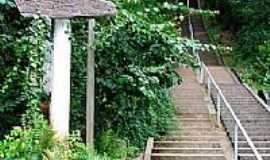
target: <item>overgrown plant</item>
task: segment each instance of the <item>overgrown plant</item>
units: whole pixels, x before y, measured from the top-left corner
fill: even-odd
[[[268,91],[270,90],[269,71],[270,66],[269,59],[269,53],[267,48],[267,44],[270,38],[269,20],[270,6],[270,1],[266,0],[251,1],[241,0],[211,0],[211,3],[209,0],[209,6],[214,7],[221,10],[221,15],[219,18],[219,22],[223,24],[223,29],[228,29],[232,32],[234,36],[233,44],[233,52],[231,55],[234,61],[234,65],[241,75],[242,79],[247,83],[257,90],[263,90]]]
[[[39,107],[41,98],[43,94],[43,83],[44,69],[43,65],[45,61],[46,54],[48,54],[48,40],[49,26],[46,19],[37,17],[30,19],[22,18],[12,4],[11,1],[7,1],[7,3],[0,6],[1,11],[0,16],[0,44],[1,48],[0,53],[0,65],[1,69],[0,74],[0,111],[1,117],[0,132],[1,130],[0,137],[10,126],[19,125],[20,120],[20,115],[24,113],[26,109],[29,109],[30,107],[38,109]]]
[[[181,81],[173,69],[180,64],[195,66],[195,62],[192,56],[188,52],[188,47],[193,44],[180,36],[180,31],[175,24],[174,18],[188,13],[182,3],[171,3],[162,0],[156,1],[133,1],[117,0],[118,12],[116,18],[98,19],[96,30],[97,31],[96,38],[95,52],[96,56],[96,134],[97,138],[104,132],[108,130],[113,130],[118,137],[126,141],[130,146],[143,147],[148,137],[153,136],[158,137],[166,133],[170,124],[174,112],[174,108],[170,94],[170,88],[177,83]],[[84,124],[84,117],[80,114],[84,108],[85,102],[85,94],[81,91],[85,91],[85,70],[80,68],[85,65],[86,50],[86,44],[81,42],[87,40],[85,32],[87,22],[78,20],[73,23],[74,32],[73,41],[76,60],[74,59],[72,78],[74,87],[72,92],[76,93],[72,99],[72,111],[74,119],[72,122],[76,129],[82,129],[77,124]]]
[[[73,133],[68,139],[64,140],[60,140],[55,136],[53,131],[49,127],[47,123],[41,114],[37,112],[32,112],[33,123],[30,126],[29,124],[14,128],[8,136],[6,136],[6,140],[0,141],[0,159],[2,158],[7,160],[11,159],[30,160],[92,160],[111,160],[110,158],[101,156],[97,156],[94,152],[89,151],[89,150],[82,141],[79,134]]]
[[[121,158],[133,154],[138,148],[142,148],[149,136],[158,137],[166,133],[170,125],[174,112],[174,108],[170,94],[170,89],[176,84],[181,82],[180,77],[174,71],[175,67],[182,65],[196,66],[193,56],[188,53],[188,48],[192,45],[190,41],[181,37],[181,32],[174,20],[182,20],[184,15],[188,14],[187,9],[179,2],[172,3],[164,0],[153,1],[131,0],[114,0],[118,7],[118,15],[114,18],[102,18],[98,20],[96,30],[96,86],[96,138],[101,140],[95,142],[102,153],[106,152],[114,158]],[[3,14],[1,12],[0,21],[6,25],[0,26],[1,34],[4,38],[0,40],[0,45],[4,46],[1,52],[1,65],[6,67],[0,74],[2,90],[0,100],[4,107],[0,112],[7,114],[16,114],[16,119],[10,123],[6,123],[9,127],[13,125],[19,125],[18,120],[21,114],[31,107],[23,118],[23,126],[29,125],[33,127],[13,131],[11,135],[12,139],[6,139],[1,146],[7,151],[7,144],[16,145],[25,139],[29,140],[28,146],[33,146],[37,149],[38,155],[52,158],[73,159],[74,153],[80,157],[87,157],[87,153],[78,154],[62,145],[56,145],[55,142],[48,144],[49,148],[44,148],[34,144],[31,136],[42,138],[42,133],[34,133],[36,122],[30,114],[38,109],[43,90],[43,66],[45,54],[47,53],[48,29],[43,20],[38,18],[28,19],[19,16],[18,11],[5,6]],[[87,33],[87,21],[80,19],[75,19],[72,23],[73,32],[72,39],[73,48],[72,63],[71,129],[85,131],[85,93]],[[118,146],[128,150],[118,155]],[[106,148],[99,147],[106,143]],[[23,151],[29,151],[22,148],[18,148]],[[109,137],[116,137],[117,141]],[[114,150],[105,149],[114,147]],[[80,147],[86,147],[80,143]],[[29,139],[24,137],[30,135]]]

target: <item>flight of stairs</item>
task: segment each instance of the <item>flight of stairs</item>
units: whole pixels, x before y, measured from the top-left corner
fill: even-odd
[[[209,102],[205,99],[205,95],[202,88],[197,81],[195,75],[191,69],[179,69],[178,71],[180,75],[184,77],[184,82],[179,86],[175,87],[173,91],[173,96],[175,101],[177,112],[175,119],[175,126],[171,130],[169,135],[159,140],[154,140],[154,147],[152,150],[151,159],[154,160],[230,160],[230,158],[225,158],[230,156],[228,147],[229,141],[226,136],[224,130],[217,128],[214,121],[212,121],[209,112],[208,108]]]
[[[258,152],[262,155],[264,160],[270,160],[270,114],[260,103],[244,85],[240,83],[233,73],[229,71],[224,67],[223,68],[214,66],[209,66],[210,71],[221,88],[226,98],[232,107],[237,116],[253,142],[258,150]],[[247,142],[243,135],[239,132],[239,144],[238,142],[240,148],[239,157],[240,160],[256,160],[256,159]],[[234,145],[234,123],[230,114],[223,104],[222,107],[222,120],[228,134],[231,140]],[[216,95],[212,95],[213,101],[216,102]]]
[[[200,40],[200,43],[205,44],[209,44],[209,38],[207,32],[205,30],[202,19],[200,16],[192,16],[191,18],[191,22],[193,27],[194,33],[194,37],[196,40]],[[199,54],[201,60],[207,65],[212,65],[217,66],[221,64],[221,62],[218,57],[214,52],[205,50],[207,51],[200,51]]]
[[[261,155],[262,155],[264,160],[270,160],[270,114],[257,100],[249,91],[235,76],[227,67],[221,65],[220,61],[216,55],[212,52],[201,52],[199,54],[202,61],[206,64],[209,69],[215,80],[221,88],[226,98],[231,105],[234,111],[253,142]],[[203,24],[202,20],[200,16],[192,16],[192,23],[193,25],[195,38],[203,43],[209,43],[209,39],[205,30]],[[256,159],[245,139],[243,135],[239,133],[239,148],[240,146],[239,159],[242,160],[256,160]],[[224,103],[220,106],[223,106],[222,115],[223,115],[222,122],[232,142],[232,145],[234,145],[234,123],[230,114],[228,110],[225,110]],[[212,99],[215,104],[216,102],[216,94],[214,90],[212,93]]]

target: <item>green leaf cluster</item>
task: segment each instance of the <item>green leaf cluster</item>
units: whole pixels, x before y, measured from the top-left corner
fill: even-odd
[[[175,67],[182,65],[196,66],[192,55],[188,54],[188,48],[194,44],[181,36],[181,30],[178,25],[182,16],[188,13],[182,3],[174,3],[162,0],[157,1],[123,0],[114,0],[118,8],[118,15],[114,18],[103,18],[97,20],[95,49],[96,59],[96,114],[96,134],[97,138],[103,133],[108,130],[112,130],[121,139],[125,140],[128,145],[143,148],[147,139],[150,136],[158,137],[165,134],[168,130],[174,113],[174,107],[170,93],[170,89],[176,84],[181,82],[181,78],[175,73]],[[85,70],[82,66],[86,66],[86,47],[87,35],[85,31],[87,27],[87,22],[81,19],[73,20],[73,38],[72,87],[72,112],[71,121],[73,128],[77,129],[84,130],[85,117],[83,116],[85,103]],[[96,146],[100,146],[98,140]]]
[[[210,6],[220,10],[221,14],[219,18],[219,22],[223,24],[223,29],[230,29],[231,32],[234,33],[233,48],[233,53],[234,65],[240,70],[243,80],[258,90],[263,90],[270,91],[269,83],[270,85],[269,76],[270,69],[269,52],[268,45],[270,38],[269,18],[270,10],[270,0],[258,0],[254,1],[250,0],[211,0],[211,3],[207,4]]]
[[[62,140],[58,139],[54,133],[49,127],[46,121],[40,113],[36,112],[31,112],[33,120],[31,125],[28,124],[21,127],[16,127],[12,130],[10,134],[5,137],[6,140],[0,141],[0,159],[9,160],[13,160],[17,159],[24,160],[111,160],[107,157],[101,157],[90,151],[85,145],[80,137],[79,138],[80,134],[76,133],[73,134],[67,139]]]
[[[0,69],[1,67],[0,76],[0,118],[1,122],[0,127],[0,138],[12,126],[19,125],[21,116],[25,111],[31,107],[37,108],[38,110],[43,93],[44,62],[49,49],[48,44],[48,40],[49,26],[46,18],[42,18],[36,17],[32,19],[29,19],[21,17],[16,8],[12,8],[8,4],[0,5],[1,12],[0,15],[0,44],[1,48],[0,53]]]

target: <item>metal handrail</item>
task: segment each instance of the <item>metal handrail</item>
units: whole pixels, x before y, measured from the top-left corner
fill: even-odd
[[[239,147],[238,146],[238,132],[239,128],[240,130],[244,136],[247,142],[254,154],[257,160],[263,160],[261,155],[260,155],[251,139],[247,133],[245,129],[236,115],[232,108],[230,104],[225,97],[222,91],[212,75],[208,68],[201,60],[199,54],[198,54],[193,45],[192,50],[193,55],[197,58],[197,59],[200,64],[200,72],[198,72],[198,77],[200,77],[200,83],[204,83],[204,73],[205,71],[208,76],[208,82],[207,86],[208,92],[209,97],[211,97],[211,84],[213,84],[213,85],[217,91],[217,122],[221,124],[221,100],[223,100],[223,101],[230,112],[231,116],[232,116],[235,123],[234,134],[235,132],[234,141],[234,160],[238,160]],[[190,14],[188,18],[189,24],[189,28],[191,36],[191,39],[194,40],[194,33],[193,26],[191,22],[191,19]],[[188,7],[190,7],[189,4],[189,0],[187,0]]]
[[[211,73],[206,65],[202,62],[201,63],[201,67],[202,71],[201,74],[205,74],[202,72],[205,71],[208,76],[208,86],[211,86],[212,83],[218,93],[218,97],[222,99],[225,104],[225,105],[230,112],[234,120],[236,126],[235,127],[235,160],[239,159],[238,158],[238,143],[237,145],[238,139],[238,128],[241,131],[253,152],[257,159],[259,160],[263,160],[261,155],[260,155],[251,139],[248,135],[246,131],[242,125],[240,121],[233,110],[230,104],[225,97],[222,91],[214,79]],[[220,111],[220,100],[218,100],[219,102],[217,110],[218,110],[217,119],[218,122],[220,123],[221,116]],[[210,87],[207,89],[209,90],[212,88]],[[209,96],[211,96],[210,94]]]

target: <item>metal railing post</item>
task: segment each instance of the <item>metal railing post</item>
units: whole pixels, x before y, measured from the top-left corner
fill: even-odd
[[[208,96],[211,97],[211,80],[209,76],[208,79],[207,84],[208,92]]]
[[[236,122],[235,121],[234,132],[234,160],[238,160],[238,126]]]
[[[221,97],[219,92],[217,90],[217,122],[220,127],[221,125]]]
[[[201,64],[200,78],[200,83],[203,84],[204,82],[204,74],[205,70],[204,72],[204,67],[202,63]]]

